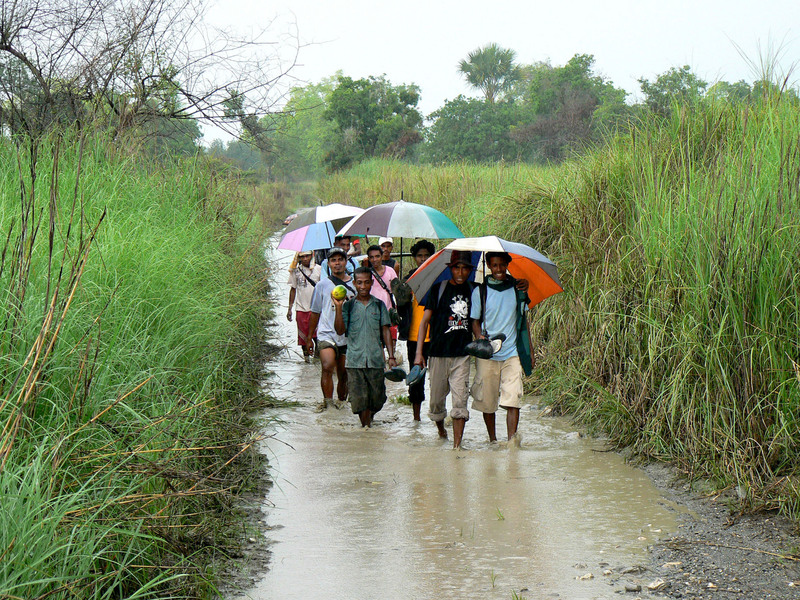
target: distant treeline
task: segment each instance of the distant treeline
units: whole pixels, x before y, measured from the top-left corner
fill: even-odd
[[[785,102],[798,103],[797,93],[771,81],[770,72],[752,85],[744,81],[707,83],[685,66],[672,68],[651,80],[640,78],[642,102],[629,104],[626,92],[598,73],[593,55],[577,54],[563,65],[557,67],[547,62],[516,64],[514,52],[492,44],[471,53],[460,65],[460,71],[483,97],[472,98],[459,95],[425,117],[417,109],[421,91],[416,85],[393,85],[383,76],[354,79],[341,73],[319,83],[295,88],[281,112],[243,122],[243,139],[225,144],[216,140],[209,149],[212,154],[244,169],[260,171],[264,177],[292,181],[312,179],[350,167],[369,158],[397,158],[414,163],[442,164],[461,160],[484,164],[503,160],[550,165],[596,145],[611,134],[628,131],[641,118],[652,115],[668,117],[677,106],[690,106],[705,98],[745,105],[782,90]]]

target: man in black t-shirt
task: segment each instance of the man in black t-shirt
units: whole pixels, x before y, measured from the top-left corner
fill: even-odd
[[[418,333],[418,339],[425,339],[426,329],[430,323],[429,371],[431,396],[429,416],[436,424],[440,437],[447,438],[444,422],[446,415],[446,395],[452,393],[451,416],[453,423],[454,450],[460,447],[466,421],[470,418],[467,407],[470,361],[463,348],[473,339],[470,324],[470,306],[473,287],[468,278],[473,268],[471,252],[453,250],[449,265],[451,272],[450,280],[434,285],[429,292],[424,304],[425,308]],[[426,366],[422,351],[422,344],[418,344],[414,364]]]

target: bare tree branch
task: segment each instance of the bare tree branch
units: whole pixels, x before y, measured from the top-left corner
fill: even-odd
[[[211,25],[206,18],[206,0],[4,0],[0,5],[0,120],[9,127],[11,114],[19,124],[37,122],[40,129],[55,121],[108,118],[116,128],[123,129],[140,124],[156,115],[162,118],[194,118],[233,132],[240,126],[232,119],[226,104],[235,95],[247,100],[241,111],[256,118],[272,112],[289,88],[282,81],[296,64],[301,46],[295,24],[282,32],[274,32],[274,22],[249,38]]]

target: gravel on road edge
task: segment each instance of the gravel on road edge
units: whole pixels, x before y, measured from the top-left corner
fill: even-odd
[[[642,588],[640,592],[620,590],[626,597],[657,597],[703,599],[720,598],[766,600],[800,600],[800,536],[796,524],[774,512],[738,516],[729,508],[737,505],[736,499],[725,493],[698,492],[697,484],[691,486],[674,468],[667,465],[654,463],[641,466],[665,497],[686,510],[678,514],[679,529],[675,534],[650,547],[650,566],[628,589]]]

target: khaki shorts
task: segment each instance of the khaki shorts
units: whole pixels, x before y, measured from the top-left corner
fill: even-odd
[[[484,413],[495,413],[499,406],[505,408],[520,408],[523,393],[522,370],[520,361],[518,356],[514,356],[504,361],[499,361],[488,359],[477,359],[476,374],[471,389],[471,394],[473,398],[472,408]]]
[[[332,342],[325,340],[319,340],[317,346],[317,350],[322,350],[328,348],[332,348],[335,352],[337,357],[346,355],[347,345],[339,346]]]
[[[452,405],[450,416],[455,419],[469,419],[467,404],[469,392],[468,387],[470,361],[469,355],[459,357],[428,357],[428,372],[430,384],[429,418],[434,421],[443,421],[447,415],[446,408],[446,397],[450,393]]]

